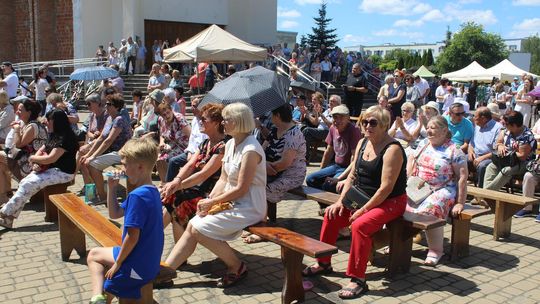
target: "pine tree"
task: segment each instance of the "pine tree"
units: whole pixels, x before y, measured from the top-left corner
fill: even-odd
[[[338,41],[337,35],[333,33],[337,30],[328,28],[329,24],[332,19],[326,17],[326,9],[327,3],[323,2],[319,11],[319,16],[314,18],[316,26],[312,28],[313,34],[308,34],[307,44],[313,49],[320,48],[320,46],[324,44],[328,48],[333,48]]]
[[[399,57],[398,60],[397,65],[397,69],[401,70],[402,69],[406,66],[405,65],[403,57]]]
[[[302,34],[300,38],[300,44],[303,48],[304,47],[308,46],[308,40],[305,34]]]
[[[426,59],[423,64],[427,67],[432,66],[434,64],[434,60],[432,50],[430,49],[428,49],[428,51],[426,55]]]

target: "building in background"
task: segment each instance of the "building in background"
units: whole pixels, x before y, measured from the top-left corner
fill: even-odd
[[[212,24],[217,24],[241,39],[254,44],[269,45],[276,43],[277,14],[277,0],[252,1],[247,0],[88,0],[4,0],[0,2],[0,19],[4,25],[0,29],[0,59],[16,62],[39,61],[94,57],[98,45],[106,46],[111,40],[118,48],[121,39],[129,36],[141,38],[149,51],[154,40],[169,40],[171,47],[178,37],[182,42]]]
[[[280,44],[283,46],[284,43],[287,43],[289,48],[293,50],[294,45],[297,41],[297,37],[298,33],[297,32],[287,31],[277,31],[276,38],[276,43]]]

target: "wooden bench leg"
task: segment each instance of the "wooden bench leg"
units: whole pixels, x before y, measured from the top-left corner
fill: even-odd
[[[511,224],[513,215],[518,211],[523,208],[523,206],[505,203],[504,202],[496,201],[495,212],[495,217],[493,235],[493,240],[499,240],[499,238],[506,238],[510,236],[511,230]]]
[[[285,277],[285,281],[283,286],[282,295],[282,303],[287,304],[291,303],[294,301],[303,302],[305,298],[301,274],[302,270],[302,266],[303,254],[293,250],[285,247],[281,247],[282,262],[284,266]]]
[[[391,277],[398,273],[405,273],[409,271],[411,263],[412,251],[412,236],[416,233],[406,226],[405,228],[402,221],[394,221],[387,224],[390,234],[389,249],[390,251],[388,267],[388,275]]]
[[[277,203],[272,203],[267,201],[267,215],[270,222],[275,223],[277,219]]]
[[[86,250],[85,235],[76,225],[72,223],[70,219],[65,216],[62,212],[58,212],[59,224],[59,229],[62,260],[67,262],[69,258],[74,248],[81,258],[82,257],[86,256]]]
[[[47,187],[43,190],[43,196],[45,211],[45,222],[58,222],[58,210],[56,206],[50,201],[49,196],[50,195],[66,193],[67,191],[68,183],[63,183],[65,184],[60,184],[54,185]]]
[[[451,247],[451,255],[450,257],[451,261],[454,261],[461,257],[469,256],[469,244],[470,230],[471,220],[453,218],[452,221]]]

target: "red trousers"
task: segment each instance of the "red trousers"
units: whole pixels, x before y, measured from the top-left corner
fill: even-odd
[[[351,240],[349,261],[346,275],[352,277],[364,279],[368,261],[372,246],[372,241],[371,236],[378,231],[382,229],[383,225],[403,215],[406,206],[407,198],[406,194],[400,196],[385,200],[381,204],[365,213],[351,223],[349,219],[352,213],[348,210],[345,210],[342,215],[330,220],[326,213],[325,215],[321,230],[320,241],[333,245],[335,245],[338,236],[339,230],[345,227],[351,226]],[[331,263],[331,256],[316,259],[322,263]]]

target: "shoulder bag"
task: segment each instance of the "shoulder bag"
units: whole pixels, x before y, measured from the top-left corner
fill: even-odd
[[[362,190],[356,186],[351,184],[350,189],[346,192],[345,197],[341,200],[344,207],[350,210],[354,210],[359,209],[365,205],[371,198],[371,197]],[[363,154],[367,143],[367,138],[362,143],[361,149],[358,155],[357,166],[359,161]],[[357,178],[355,171],[354,173],[355,179]]]

